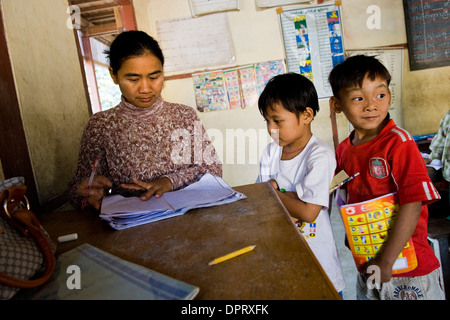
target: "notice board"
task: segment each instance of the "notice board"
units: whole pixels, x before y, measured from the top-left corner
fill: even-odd
[[[416,70],[446,66],[450,65],[450,24],[449,20],[450,8],[450,0],[404,0],[404,9],[411,70]]]

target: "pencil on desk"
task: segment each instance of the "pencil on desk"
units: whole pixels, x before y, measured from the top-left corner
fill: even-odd
[[[88,184],[86,188],[87,189],[89,190],[91,188],[92,184],[97,168],[99,160],[98,158],[95,158],[92,169],[89,181],[88,180]],[[81,209],[84,209],[87,203],[87,198],[89,197],[84,197],[82,202]]]
[[[248,246],[239,250],[233,252],[215,259],[209,262],[209,265],[214,265],[233,258],[248,252],[252,251],[256,246],[254,245],[250,246]]]

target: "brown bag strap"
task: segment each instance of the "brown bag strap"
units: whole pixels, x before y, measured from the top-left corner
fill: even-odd
[[[6,216],[12,225],[26,237],[32,236],[42,253],[45,264],[45,270],[39,278],[31,280],[27,280],[13,277],[0,271],[0,284],[12,287],[21,288],[34,288],[43,284],[50,278],[54,270],[56,264],[54,252],[49,240],[42,229],[38,219],[29,208],[28,202],[25,208],[22,207],[24,198],[27,201],[25,196],[26,186],[21,186],[17,187],[5,188],[0,195],[0,203],[4,205],[0,211],[0,215]]]

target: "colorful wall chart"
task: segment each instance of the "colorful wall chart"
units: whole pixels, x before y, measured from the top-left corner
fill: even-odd
[[[193,74],[192,76],[194,85],[194,89],[197,108],[200,112],[208,111],[221,110],[227,109],[229,106],[229,101],[227,95],[224,79],[223,70],[218,70],[220,71],[216,71],[201,73]]]
[[[254,69],[253,65],[243,67],[224,70],[224,76],[228,94],[231,109],[240,108],[245,108],[246,106],[250,106],[256,103],[258,98],[258,95],[256,87],[256,82],[254,73]]]
[[[283,60],[278,60],[227,69],[201,73],[192,74],[197,108],[200,112],[211,111],[224,110],[228,108],[233,109],[245,108],[251,106],[257,105],[258,98],[268,81],[275,75],[285,73],[286,69],[285,64]]]
[[[264,89],[267,83],[270,79],[276,75],[286,73],[286,66],[283,60],[278,60],[276,61],[270,61],[256,64],[255,66],[256,84],[257,82],[258,95],[260,95]]]
[[[343,46],[339,7],[335,5],[324,5],[294,9],[284,11],[280,9],[279,13],[282,29],[286,55],[287,68],[288,72],[293,72],[301,74],[313,81],[320,98],[326,98],[332,95],[331,87],[328,82],[328,76],[333,67],[344,60],[344,50]]]

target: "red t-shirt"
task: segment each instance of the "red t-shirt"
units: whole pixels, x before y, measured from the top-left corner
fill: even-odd
[[[420,276],[425,275],[439,267],[439,263],[427,240],[428,204],[441,198],[430,179],[423,159],[414,140],[408,132],[397,126],[391,119],[376,138],[359,146],[355,146],[350,143],[354,132],[338,146],[336,152],[337,164],[336,173],[344,169],[349,176],[359,172],[359,176],[345,184],[342,188],[347,190],[348,197],[347,203],[356,203],[368,200],[391,193],[397,192],[400,205],[407,203],[419,201],[423,203],[420,217],[412,238],[418,262],[418,266],[412,271],[394,276]]]

